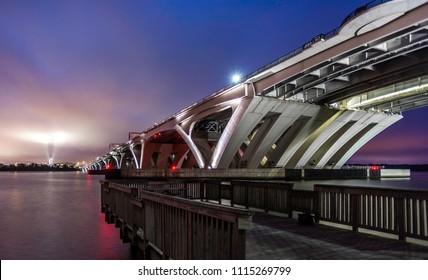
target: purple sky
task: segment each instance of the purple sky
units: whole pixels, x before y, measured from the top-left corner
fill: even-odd
[[[47,145],[37,141],[55,133],[61,133],[63,141],[55,143],[55,161],[92,161],[95,157],[106,153],[110,143],[126,142],[129,131],[141,131],[228,84],[231,73],[238,71],[247,74],[297,48],[318,34],[327,32],[339,26],[346,15],[367,2],[359,0],[339,1],[335,0],[239,1],[230,0],[216,1],[185,0],[97,1],[28,1],[0,1],[0,163],[25,162],[47,162]],[[350,162],[428,163],[428,135],[425,121],[428,114],[428,107],[404,113],[404,118],[367,144],[352,158]]]

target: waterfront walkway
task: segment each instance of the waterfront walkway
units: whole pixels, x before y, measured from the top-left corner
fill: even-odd
[[[304,260],[308,259],[319,260],[344,260],[391,259],[420,259],[428,259],[428,247],[388,238],[380,237],[370,234],[362,233],[319,224],[312,226],[306,226],[300,225],[296,219],[272,215],[260,212],[256,212],[253,218],[253,222],[252,229],[247,231],[246,256],[247,259],[263,259],[268,260],[281,259]]]

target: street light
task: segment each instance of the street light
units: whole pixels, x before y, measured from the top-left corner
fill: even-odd
[[[240,74],[238,73],[234,73],[231,78],[231,79],[233,83],[237,83],[241,81],[242,78]]]

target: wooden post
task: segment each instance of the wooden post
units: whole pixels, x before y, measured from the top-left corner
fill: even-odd
[[[204,201],[205,196],[206,192],[206,181],[202,181],[202,183],[201,181],[199,185],[200,193],[200,200],[203,201]]]
[[[232,233],[230,255],[231,253],[231,259],[240,260],[245,259],[246,251],[246,247],[241,245],[244,244],[245,246],[245,239],[246,237],[245,230],[240,230],[237,225],[234,225],[231,230],[233,231]]]
[[[312,208],[314,215],[315,223],[319,223],[320,217],[320,213],[321,213],[320,209],[321,205],[320,196],[320,192],[317,190],[315,190],[315,192],[313,196],[313,210]],[[292,209],[290,209],[290,212],[289,217],[292,217]]]
[[[138,188],[131,188],[131,197],[134,198],[138,197]]]
[[[186,228],[187,234],[187,252],[186,259],[190,260],[192,257],[193,234],[192,221],[192,214],[191,212],[187,212],[185,221],[187,225],[187,230]]]
[[[231,203],[231,207],[234,207],[234,186],[233,182],[231,182],[230,189]]]
[[[108,207],[106,205],[105,212],[105,222],[107,222],[108,224],[110,212]]]
[[[138,243],[138,237],[137,233],[138,229],[138,226],[134,224],[132,227],[132,235],[131,246],[133,251],[138,255],[140,254],[140,251]],[[143,251],[143,257],[145,257],[145,253]]]
[[[264,209],[267,214],[269,211],[269,188],[265,187],[264,190]]]
[[[336,205],[337,205],[336,200],[336,193],[330,192],[330,219],[335,220],[337,220],[337,216]]]
[[[350,204],[351,212],[351,218],[352,230],[354,231],[358,231],[359,222],[360,212],[360,208],[359,206],[360,202],[359,200],[360,196],[356,194],[351,194],[351,206]]]
[[[249,209],[249,186],[247,183],[245,186],[245,205],[246,209]]]
[[[123,243],[130,243],[131,241],[131,239],[129,237],[129,233],[130,231],[127,224],[123,222],[121,230],[122,235],[122,239]]]
[[[223,187],[220,182],[218,185],[218,203],[221,204],[222,194]]]
[[[186,182],[184,182],[184,188],[182,194],[182,196],[180,197],[188,198],[188,195],[189,191],[188,193],[189,184]],[[190,186],[192,185],[191,183]]]
[[[398,232],[399,240],[401,240],[405,241],[405,207],[404,198],[402,197],[397,197],[396,200],[396,223],[398,228]]]

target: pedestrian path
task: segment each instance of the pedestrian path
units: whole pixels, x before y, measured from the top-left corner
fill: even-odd
[[[405,259],[409,259],[428,260],[428,246],[424,246],[388,238],[381,237],[370,234],[362,233],[319,224],[312,226],[304,226],[299,224],[296,219],[292,219],[287,217],[276,216],[264,213],[256,212],[253,218],[253,222],[252,229],[247,231],[246,254],[246,259],[260,259],[269,260],[280,259],[303,260],[307,259],[318,260],[341,260],[394,259],[398,260]]]

